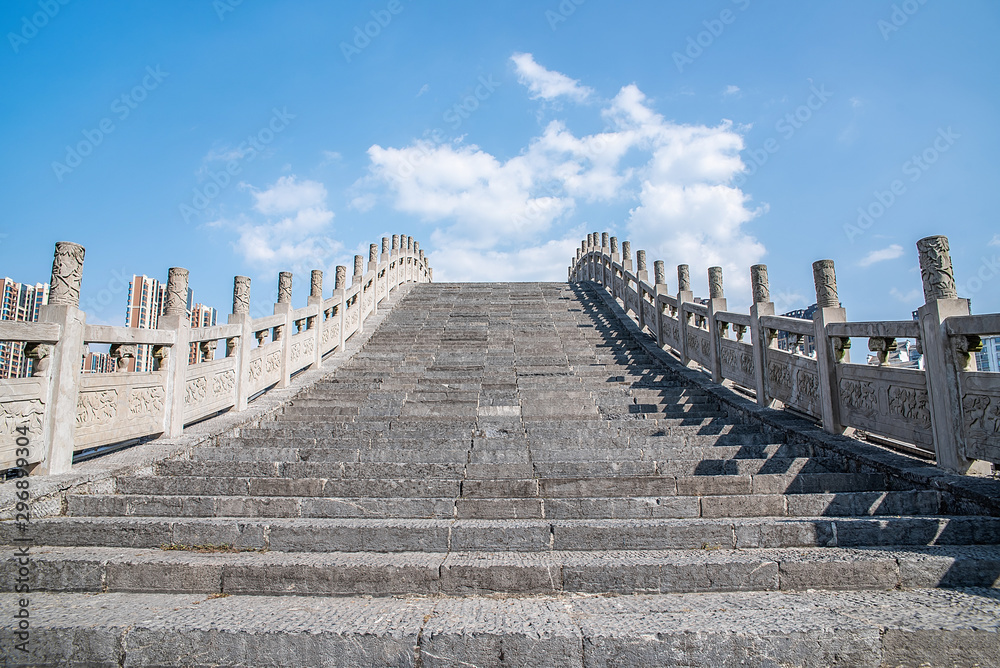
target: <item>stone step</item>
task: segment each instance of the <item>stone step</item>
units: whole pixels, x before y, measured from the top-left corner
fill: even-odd
[[[34,568],[28,584],[32,591],[174,593],[247,595],[374,596],[421,594],[465,595],[582,593],[617,594],[648,594],[738,591],[750,592],[822,590],[899,590],[942,587],[1000,587],[1000,546],[875,550],[841,548],[720,550],[556,551],[541,553],[467,552],[412,552],[400,555],[372,552],[331,552],[316,554],[271,552],[214,552],[189,546],[170,549],[70,548],[36,546],[33,551]],[[16,566],[8,561],[3,566],[3,592],[11,592],[17,579]]]
[[[123,494],[158,495],[293,496],[320,497],[405,497],[528,498],[666,496],[767,495],[784,495],[883,491],[887,481],[882,474],[811,473],[716,476],[660,476],[502,479],[390,478],[319,478],[184,476],[140,476],[117,479],[116,492]]]
[[[317,462],[462,463],[470,456],[469,447],[460,445],[449,448],[429,448],[425,449],[369,447],[359,448],[325,448],[310,446],[299,447],[257,447],[227,446],[197,448],[194,452],[195,460],[202,462],[229,461],[252,462],[266,461],[299,462]],[[626,448],[562,447],[554,449],[532,448],[531,461],[552,463],[619,462],[668,461],[675,459],[691,459],[766,460],[773,458],[807,458],[811,453],[809,446],[800,444],[721,446],[670,446],[658,448]],[[472,461],[482,463],[484,458],[491,454],[489,450],[473,449]]]
[[[155,469],[158,476],[196,476],[208,474],[224,477],[343,478],[434,478],[459,479],[465,476],[467,465],[463,462],[439,463],[419,463],[329,462],[325,463],[264,461],[242,462],[214,462],[209,465],[204,462],[195,460],[176,460],[157,463]],[[498,466],[495,473],[500,473],[502,469]]]
[[[32,523],[36,538],[33,543],[57,546],[91,546],[153,548],[172,543],[184,545],[219,545],[293,552],[365,551],[387,552],[476,550],[524,552],[573,550],[828,547],[862,547],[1000,544],[1000,518],[952,516],[879,517],[728,518],[549,520],[312,519],[280,518],[263,519],[139,517],[66,517],[38,518]],[[0,544],[13,544],[16,530],[11,523],[0,524]]]
[[[156,474],[163,476],[196,476],[209,474],[221,477],[347,478],[468,478],[489,479],[538,477],[543,478],[566,478],[671,475],[675,476],[816,473],[842,472],[842,462],[834,458],[772,458],[768,459],[682,459],[627,461],[547,462],[541,461],[519,466],[493,464],[439,463],[305,462],[256,461],[244,462],[206,462],[198,460],[176,460],[161,462],[155,465]]]
[[[658,519],[696,517],[715,518],[848,516],[880,516],[935,515],[942,508],[939,492],[927,490],[888,492],[852,492],[832,494],[734,496],[655,496],[530,498],[420,497],[321,497],[204,495],[186,494],[164,495],[123,494],[109,495],[68,495],[66,515],[74,517],[189,517],[439,519],[455,518],[470,519]]]
[[[41,666],[72,665],[115,666],[181,665],[194,655],[202,666],[345,666],[349,665],[446,666],[524,665],[580,668],[585,665],[790,666],[992,666],[1000,648],[997,630],[1000,618],[994,589],[920,589],[909,591],[846,591],[666,594],[609,597],[588,595],[535,595],[524,597],[366,597],[234,596],[209,598],[187,594],[136,594],[34,593],[31,598],[31,641],[16,663]],[[14,664],[15,622],[8,616],[0,628],[3,659]],[[19,594],[1,594],[0,605],[14,611]]]

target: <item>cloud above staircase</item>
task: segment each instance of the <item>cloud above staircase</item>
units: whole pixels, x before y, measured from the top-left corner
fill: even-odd
[[[539,100],[540,133],[525,139],[523,149],[508,158],[495,155],[486,147],[459,140],[418,139],[401,146],[372,145],[369,150],[370,174],[358,182],[359,202],[371,202],[371,192],[390,199],[394,208],[434,225],[431,239],[436,280],[563,279],[562,271],[579,240],[588,231],[610,229],[669,264],[690,263],[696,280],[709,265],[722,264],[734,289],[749,282],[742,275],[765,254],[765,247],[743,227],[761,212],[732,181],[744,167],[738,153],[745,147],[739,129],[723,119],[713,126],[680,124],[667,120],[635,84],[624,85],[611,99],[601,99],[597,91],[564,74],[546,69],[529,53],[516,53],[510,58],[520,83],[527,88],[529,100]],[[604,125],[601,131],[586,133],[575,131],[582,115]],[[598,210],[611,213],[607,219],[589,220],[584,216]]]

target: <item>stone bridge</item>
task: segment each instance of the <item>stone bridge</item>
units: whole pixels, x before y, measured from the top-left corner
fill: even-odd
[[[88,325],[78,306],[84,249],[74,244],[57,244],[50,301],[39,323],[0,323],[0,340],[26,341],[35,375],[4,384],[2,461],[10,471],[0,488],[4,665],[338,666],[367,665],[989,666],[1000,658],[1000,485],[989,465],[1000,462],[1000,375],[978,372],[970,358],[983,334],[1000,333],[1000,315],[973,316],[955,291],[946,238],[933,236],[918,243],[926,303],[915,322],[849,322],[838,299],[832,262],[814,263],[818,309],[813,321],[774,316],[764,265],[752,267],[753,305],[749,314],[727,311],[720,268],[709,269],[709,299],[695,301],[686,266],[678,267],[677,291],[669,294],[662,261],[649,282],[644,253],[596,232],[581,243],[565,283],[437,284],[419,246],[406,236],[371,244],[367,267],[357,255],[352,282],[339,267],[332,296],[324,297],[322,272],[313,272],[308,306],[291,308],[292,275],[281,274],[273,316],[249,316],[249,279],[236,276],[229,324],[192,330],[184,317],[187,271],[170,270],[163,329],[145,330]],[[159,368],[150,373],[80,374],[82,344],[106,342],[124,363],[137,345],[153,345]],[[883,362],[897,337],[919,339],[924,370],[849,364],[850,339],[864,337]],[[73,464],[73,453],[146,435],[158,438]],[[815,336],[815,357],[776,347],[779,331],[793,341]],[[897,447],[891,450],[851,436],[855,428]],[[199,344],[199,363],[186,363],[190,343]]]

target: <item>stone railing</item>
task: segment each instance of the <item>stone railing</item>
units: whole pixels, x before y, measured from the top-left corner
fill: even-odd
[[[0,469],[18,467],[39,475],[69,472],[75,451],[161,434],[170,437],[179,436],[184,426],[227,409],[245,410],[250,399],[272,387],[285,387],[295,372],[321,367],[325,355],[343,348],[347,339],[364,328],[366,318],[377,312],[379,303],[404,282],[431,282],[433,274],[422,251],[409,236],[382,237],[381,255],[377,244],[370,245],[367,267],[362,255],[355,255],[353,280],[347,286],[345,266],[337,266],[333,296],[323,297],[323,271],[313,270],[307,307],[292,309],[292,273],[279,274],[277,299],[271,315],[253,319],[250,314],[250,279],[241,275],[234,278],[233,307],[226,325],[191,328],[186,311],[188,270],[171,267],[158,329],[88,325],[79,304],[84,247],[68,242],[56,243],[48,305],[42,306],[38,323],[0,321],[0,340],[24,341],[26,354],[33,362],[33,376],[4,380],[0,402]],[[91,344],[108,344],[119,371],[113,373],[81,373],[83,349]],[[127,372],[129,357],[135,357],[137,345],[151,346],[157,370],[145,373]],[[198,363],[189,364],[190,344],[199,346]],[[215,349],[222,340],[225,354],[216,358]]]
[[[787,406],[820,422],[825,430],[835,434],[853,428],[901,441],[934,457],[941,468],[966,473],[980,460],[1000,465],[1000,374],[977,372],[973,353],[981,349],[980,335],[1000,333],[1000,314],[972,316],[968,300],[958,298],[946,236],[928,237],[917,242],[925,301],[915,321],[848,322],[838,298],[833,261],[823,259],[812,264],[818,306],[812,321],[775,315],[765,265],[751,266],[753,304],[749,314],[728,312],[720,266],[708,269],[710,297],[697,304],[691,289],[688,265],[679,265],[677,293],[669,294],[662,260],[654,263],[654,282],[649,282],[645,252],[639,249],[634,270],[628,240],[619,247],[617,238],[593,232],[583,241],[569,270],[569,281],[591,281],[601,284],[637,322],[686,365],[705,369],[716,383],[735,384],[753,391],[760,406]],[[886,355],[896,348],[896,339],[915,339],[924,359],[923,370],[887,366]],[[849,364],[851,337],[867,338],[869,350],[876,353],[881,365]],[[805,337],[815,337],[815,357],[799,353],[797,344]],[[790,338],[790,350],[779,350],[776,339],[780,331]]]

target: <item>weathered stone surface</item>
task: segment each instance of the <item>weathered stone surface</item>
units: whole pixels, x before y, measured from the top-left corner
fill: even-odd
[[[880,470],[864,469],[813,441],[732,417],[719,396],[688,379],[688,371],[656,354],[637,331],[622,327],[602,298],[583,286],[528,284],[421,285],[391,309],[374,336],[353,357],[261,419],[130,477],[66,497],[66,516],[33,521],[33,636],[35,664],[150,665],[720,665],[989,665],[1000,628],[1000,518],[955,515],[947,493]],[[13,526],[0,522],[0,544],[14,541]],[[8,559],[0,576],[12,583],[16,564]]]

